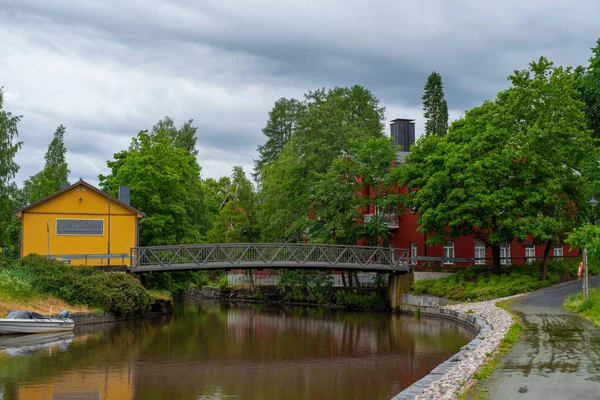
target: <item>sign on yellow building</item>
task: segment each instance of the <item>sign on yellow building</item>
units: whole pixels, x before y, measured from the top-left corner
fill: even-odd
[[[56,193],[17,211],[13,214],[22,219],[21,257],[35,253],[79,265],[129,266],[129,258],[130,248],[138,246],[138,220],[145,215],[129,205],[129,187],[120,187],[119,200],[110,196],[84,181],[80,180]]]

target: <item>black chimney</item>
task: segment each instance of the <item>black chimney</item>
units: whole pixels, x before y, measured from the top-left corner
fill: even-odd
[[[127,205],[130,205],[130,186],[119,186],[118,197],[119,200],[123,203]]]
[[[415,141],[415,124],[413,119],[402,119],[398,118],[391,121],[390,127],[391,131],[391,136],[394,140],[394,144],[402,147],[402,151],[410,151],[410,147]]]

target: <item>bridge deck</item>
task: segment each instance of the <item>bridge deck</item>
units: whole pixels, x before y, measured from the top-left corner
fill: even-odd
[[[365,246],[350,246],[307,244],[211,244],[209,245],[193,245],[138,247],[131,249],[131,272],[168,271],[198,269],[203,270],[226,269],[307,269],[330,270],[350,270],[380,272],[409,272],[408,250]]]

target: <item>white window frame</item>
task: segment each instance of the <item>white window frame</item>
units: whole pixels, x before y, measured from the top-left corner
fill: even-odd
[[[475,265],[485,265],[486,263],[485,257],[486,247],[484,242],[476,241],[474,244],[474,251]]]
[[[562,260],[564,255],[564,247],[562,243],[555,243],[557,244],[553,244],[553,259],[556,260]]]
[[[536,248],[534,244],[532,243],[529,243],[525,244],[525,258],[526,256],[525,262],[527,263],[531,263],[535,262],[536,258]]]
[[[443,252],[444,264],[454,264],[454,261],[449,261],[445,259],[454,259],[455,257],[455,245],[454,241],[446,241],[444,244]]]
[[[500,245],[500,264],[503,265],[510,265],[511,263],[511,247],[510,243],[504,243]]]
[[[411,242],[410,243],[410,265],[416,265],[417,263],[417,261],[415,257],[417,257],[418,253],[418,251],[417,242],[415,241]]]

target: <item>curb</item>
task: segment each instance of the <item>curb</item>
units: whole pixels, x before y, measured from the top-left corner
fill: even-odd
[[[404,390],[391,399],[394,400],[413,400],[420,395],[434,382],[442,378],[448,372],[463,360],[482,343],[483,339],[490,334],[491,329],[486,320],[480,316],[473,314],[468,314],[450,309],[430,308],[421,308],[421,315],[430,318],[434,318],[450,320],[477,332],[477,336],[447,360],[434,369],[427,375]],[[402,307],[399,311],[403,313],[413,313],[412,309]]]

